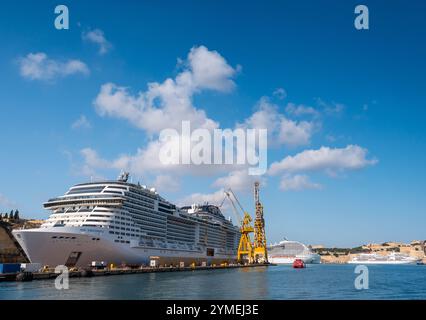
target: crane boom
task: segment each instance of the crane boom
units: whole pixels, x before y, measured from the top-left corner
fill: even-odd
[[[239,219],[240,225],[240,232],[241,234],[238,249],[237,257],[239,262],[243,263],[247,262],[252,264],[254,260],[253,250],[253,246],[250,237],[250,233],[254,232],[254,229],[251,224],[252,220],[251,216],[244,210],[241,204],[236,196],[232,190],[233,189],[229,189],[225,194],[230,201],[236,215]],[[236,201],[243,214],[243,219],[238,213],[237,207],[235,204]]]

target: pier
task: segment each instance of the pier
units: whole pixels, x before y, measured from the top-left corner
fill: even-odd
[[[152,267],[130,268],[123,268],[103,269],[99,270],[93,269],[83,269],[75,271],[68,271],[69,278],[93,277],[106,276],[149,273],[172,272],[183,272],[203,270],[219,270],[228,269],[245,268],[264,267],[273,266],[273,264],[269,264],[265,263],[266,264],[229,265],[207,266],[168,267]],[[55,279],[60,274],[53,271],[46,271],[44,272],[24,272],[4,274],[0,274],[0,282],[11,281],[25,281],[42,280]]]

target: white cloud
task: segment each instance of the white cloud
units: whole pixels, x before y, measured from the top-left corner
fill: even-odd
[[[85,148],[80,151],[81,154],[84,158],[85,166],[86,164],[89,168],[112,169],[116,169],[120,170],[124,168],[127,168],[128,162],[128,160],[126,156],[121,156],[115,160],[113,161],[109,161],[101,158],[96,151],[90,148]]]
[[[318,106],[322,107],[325,114],[335,116],[340,114],[344,111],[345,107],[345,105],[341,103],[331,102],[327,102],[320,98],[317,98],[315,99],[318,105]]]
[[[201,204],[208,203],[218,205],[220,205],[224,199],[225,195],[224,191],[225,190],[221,189],[217,191],[212,193],[207,194],[199,193],[194,193],[184,198],[177,201],[178,205],[181,206],[195,204]]]
[[[218,187],[225,189],[229,189],[230,188],[234,191],[250,191],[253,189],[253,185],[255,181],[259,181],[263,184],[265,184],[263,177],[248,175],[247,170],[243,169],[241,170],[236,170],[232,171],[226,176],[218,178],[213,184],[213,186]]]
[[[336,148],[322,147],[316,150],[306,150],[294,156],[288,156],[279,162],[274,162],[270,167],[269,174],[274,175],[283,172],[319,171],[324,171],[331,174],[347,170],[354,170],[363,168],[367,166],[376,164],[379,160],[375,159],[367,159],[368,150],[356,145],[349,145],[344,148]]]
[[[166,128],[173,128],[180,130],[183,120],[189,120],[193,127],[213,129],[219,126],[216,122],[208,118],[205,112],[196,108],[193,104],[193,95],[202,90],[214,90],[223,92],[231,90],[235,85],[232,78],[236,74],[236,70],[227,64],[224,58],[215,51],[210,51],[204,46],[191,48],[186,61],[184,69],[174,79],[170,78],[161,83],[155,82],[148,84],[148,91],[140,92],[136,95],[132,95],[127,88],[111,83],[104,84],[94,102],[95,107],[100,115],[121,118],[127,120],[137,127],[152,134],[157,133]]]
[[[321,189],[322,187],[320,184],[314,183],[310,181],[308,176],[304,175],[295,175],[293,176],[289,175],[285,175],[281,178],[280,185],[280,189],[284,191],[299,191],[307,189]]]
[[[212,165],[204,164],[200,165],[188,164],[167,164],[160,161],[160,150],[164,147],[165,143],[154,139],[148,143],[145,147],[137,149],[136,153],[132,154],[123,154],[112,160],[107,160],[99,156],[97,152],[90,148],[81,149],[80,153],[83,157],[83,171],[89,173],[87,176],[92,176],[97,169],[113,169],[118,171],[123,170],[129,171],[136,175],[145,176],[158,174],[163,175],[163,174],[175,176],[183,175],[204,176],[218,174],[222,174],[236,168],[236,165]],[[172,148],[179,148],[180,144],[176,141],[171,143]]]
[[[295,121],[289,119],[279,112],[279,109],[277,105],[270,103],[267,97],[262,97],[257,104],[257,109],[245,122],[241,127],[255,128],[260,129],[260,128],[268,130],[268,142],[274,144],[292,146],[292,147],[306,145],[310,143],[310,139],[316,127],[315,123],[311,121]]]
[[[313,133],[314,129],[314,125],[312,122],[304,121],[297,122],[286,118],[282,117],[280,125],[280,129],[278,137],[279,137],[279,142],[286,145],[291,146],[299,146],[306,145],[310,143],[310,139]]]
[[[103,31],[99,29],[96,29],[85,32],[83,32],[82,35],[83,40],[93,43],[99,46],[99,54],[103,55],[107,53],[112,47],[111,43],[106,39]]]
[[[32,80],[52,80],[58,77],[63,77],[79,73],[85,75],[89,74],[89,69],[85,63],[79,60],[74,60],[60,61],[51,59],[44,53],[41,52],[37,53],[29,53],[26,57],[19,59],[20,73],[22,77]]]
[[[293,103],[288,103],[285,109],[288,114],[299,117],[308,115],[311,116],[319,116],[319,112],[312,107],[303,105],[297,105]]]
[[[86,117],[85,115],[81,115],[77,120],[72,123],[71,128],[74,129],[90,129],[91,127],[91,125],[89,121]]]
[[[282,100],[286,98],[287,97],[287,93],[285,89],[281,88],[277,88],[273,93],[273,97],[274,96],[279,99]]]
[[[235,84],[232,78],[235,76],[236,70],[228,64],[224,58],[216,51],[210,51],[204,46],[200,46],[198,47],[192,47],[188,56],[188,64],[192,77],[193,84],[195,88],[204,89],[208,89],[220,91],[228,91],[234,88]]]
[[[155,179],[153,183],[154,187],[161,192],[162,191],[168,191],[173,192],[178,190],[179,188],[179,183],[176,178],[173,177],[169,175],[158,175]]]

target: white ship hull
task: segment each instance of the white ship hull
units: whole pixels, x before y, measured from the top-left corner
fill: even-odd
[[[413,264],[417,264],[417,262],[418,260],[398,261],[357,261],[352,260],[348,261],[348,264],[361,264],[366,265],[364,264],[377,265],[400,265]]]
[[[108,264],[123,265],[149,265],[153,259],[159,265],[202,263],[230,263],[236,261],[240,233],[239,228],[226,219],[217,206],[207,204],[187,206],[180,208],[161,197],[154,189],[138,184],[128,183],[128,173],[122,173],[117,181],[102,181],[79,184],[71,187],[64,195],[50,199],[42,205],[52,213],[39,229],[17,230],[13,231],[15,237],[27,255],[31,262],[53,267],[59,265],[86,267],[94,261],[102,261]]]
[[[269,262],[275,264],[293,264],[296,259],[301,259],[306,264],[319,264],[320,262],[320,257],[316,255],[299,255],[301,256],[285,257],[268,257]]]
[[[383,256],[375,253],[369,254],[361,254],[351,259],[348,263],[351,264],[368,264],[373,265],[371,264],[382,265],[398,265],[411,264],[415,264],[420,260],[413,257],[403,254],[393,252],[387,255]]]
[[[300,259],[306,264],[317,264],[321,263],[321,259],[319,254],[312,252],[307,246],[302,243],[297,241],[288,240],[284,240],[280,242],[275,244],[268,247],[268,258],[269,262],[276,264],[293,264],[296,259]]]
[[[140,247],[138,241],[131,241],[130,244],[126,243],[116,243],[108,233],[102,230],[90,229],[83,227],[54,227],[47,228],[19,230],[12,231],[15,237],[25,252],[32,263],[39,263],[53,267],[66,264],[69,258],[72,253],[80,253],[75,266],[80,267],[87,267],[93,261],[103,261],[117,265],[126,264],[149,265],[151,259],[155,259],[164,264],[178,264],[183,261],[186,265],[194,262],[219,263],[226,262],[231,263],[236,261],[236,254],[220,254],[218,250],[214,248],[214,256],[207,256],[205,247],[200,250],[187,250],[167,248],[158,248]]]

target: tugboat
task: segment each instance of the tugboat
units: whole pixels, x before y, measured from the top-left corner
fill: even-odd
[[[306,266],[303,260],[301,259],[295,259],[295,261],[293,263],[293,268],[305,268]]]

